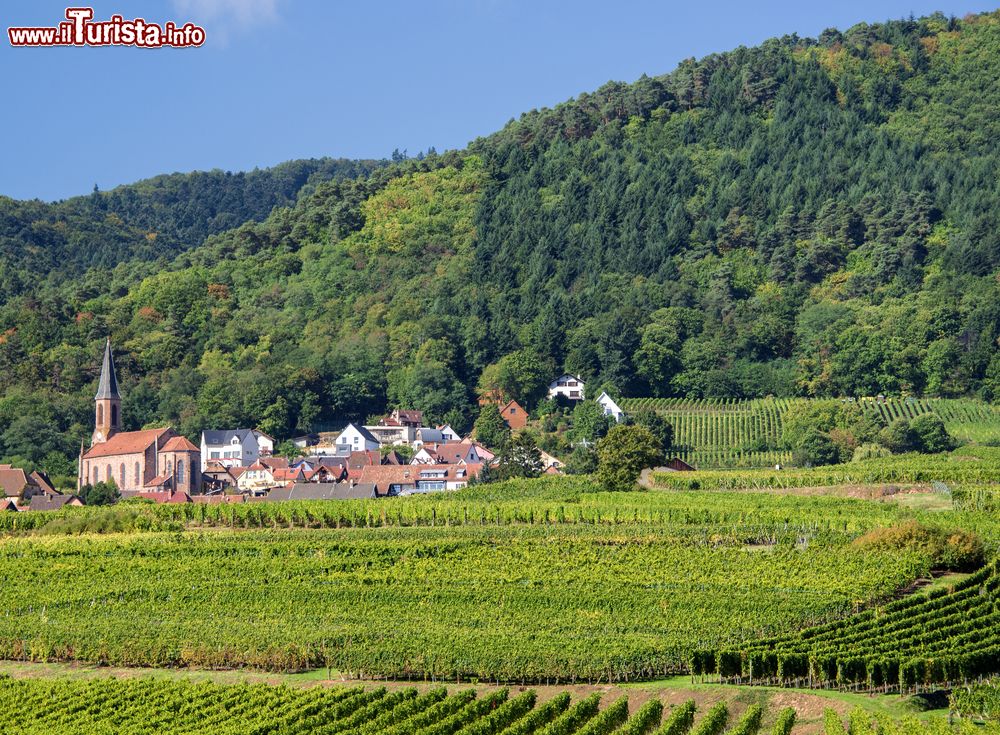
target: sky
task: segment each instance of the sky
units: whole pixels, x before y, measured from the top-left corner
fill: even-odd
[[[206,41],[201,47],[180,49],[101,48],[13,48],[5,33],[10,26],[54,26],[65,19],[66,0],[5,0],[0,8],[0,71],[5,103],[0,110],[0,195],[51,200],[103,190],[161,173],[219,168],[234,171],[270,166],[287,160],[312,157],[385,158],[395,150],[458,149],[530,109],[551,106],[611,81],[670,72],[678,62],[792,33],[815,37],[824,29],[942,11],[955,16],[995,9],[998,5],[968,0],[844,0],[828,3],[775,0],[742,1],[606,0],[351,0],[93,0],[96,21],[115,14],[162,24],[194,22],[205,27]]]

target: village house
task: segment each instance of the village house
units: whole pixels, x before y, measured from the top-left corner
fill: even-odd
[[[30,477],[20,468],[16,468],[9,464],[0,464],[0,498],[11,498],[15,503],[24,495],[29,494],[32,488],[36,487]]]
[[[227,490],[235,488],[237,484],[237,476],[233,471],[235,468],[230,467],[213,460],[209,462],[202,475],[203,492],[206,494],[212,494],[224,492]]]
[[[53,495],[43,494],[33,495],[26,508],[31,511],[50,511],[59,510],[65,507],[79,507],[84,505],[83,501],[76,495],[65,495],[59,494]]]
[[[339,435],[336,442],[336,456],[348,456],[354,451],[378,450],[380,446],[379,440],[370,432],[362,426],[360,427],[350,422]]]
[[[215,462],[227,467],[236,466],[249,466],[262,457],[270,456],[274,449],[274,439],[258,430],[246,429],[236,429],[234,430],[206,430],[201,433],[201,471],[206,472],[209,463]]]
[[[548,396],[553,399],[561,397],[568,400],[573,401],[584,400],[585,396],[585,383],[579,376],[575,376],[568,374],[563,374],[550,383],[548,389]]]
[[[300,467],[293,468],[286,466],[279,466],[279,463],[260,460],[243,470],[237,481],[237,486],[241,492],[256,496],[262,495],[272,488],[286,486],[305,481],[305,471]]]
[[[605,415],[613,417],[616,422],[621,422],[624,417],[624,412],[620,407],[609,395],[606,391],[601,393],[596,402],[600,405],[603,410]]]
[[[445,443],[446,439],[442,430],[435,428],[424,427],[417,430],[415,439],[412,445],[414,449],[418,449],[426,444],[438,444]]]
[[[201,488],[201,458],[199,448],[170,428],[162,428],[128,432],[121,431],[121,401],[109,338],[105,348],[98,388],[95,398],[95,425],[90,448],[85,450],[82,446],[79,454],[77,487],[78,491],[85,485],[106,482],[114,483],[121,492],[161,491],[165,489],[193,494]]]
[[[360,484],[372,483],[378,495],[401,496],[415,494],[459,489],[467,486],[470,479],[478,475],[482,468],[482,464],[470,465],[407,465],[397,466],[389,465],[367,466],[360,472]]]
[[[399,445],[410,444],[414,439],[416,433],[414,427],[403,425],[394,421],[389,424],[381,423],[374,425],[365,425],[363,428],[373,435],[381,445]]]
[[[499,407],[501,416],[509,428],[514,431],[524,428],[528,420],[528,413],[516,400],[512,400],[507,403]]]
[[[458,442],[424,445],[418,450],[410,461],[411,465],[440,464],[480,464],[484,460],[478,453],[477,445]]]

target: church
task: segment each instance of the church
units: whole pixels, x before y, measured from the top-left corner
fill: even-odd
[[[170,427],[127,432],[121,431],[121,397],[119,392],[110,339],[106,343],[98,388],[95,398],[95,425],[90,448],[81,450],[78,462],[78,491],[85,485],[100,482],[113,482],[125,497],[151,493],[185,493],[191,496],[200,490],[201,478],[200,449]]]

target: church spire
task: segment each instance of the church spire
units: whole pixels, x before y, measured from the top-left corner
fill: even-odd
[[[110,337],[107,338],[99,384],[95,400],[106,399],[113,399],[120,400],[118,386],[112,352]]]
[[[120,430],[120,411],[121,403],[110,340],[108,337],[105,349],[99,385],[95,398],[95,427],[92,437],[92,445],[108,441],[112,435]]]

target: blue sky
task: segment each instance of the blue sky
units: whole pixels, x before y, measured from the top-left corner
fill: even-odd
[[[55,25],[64,18],[66,0],[5,0],[0,11],[0,78],[3,82],[1,194],[21,198],[56,199],[112,187],[160,173],[204,169],[246,170],[306,156],[387,157],[394,149],[459,148],[531,108],[553,105],[612,79],[627,81],[672,70],[679,61],[790,33],[813,37],[824,29],[939,11],[960,16],[997,7],[973,0],[845,0],[835,3],[781,1],[731,2],[501,0],[343,1],[337,0],[94,0],[95,19],[103,20],[115,14],[157,22],[194,20],[205,26],[208,40],[202,48],[178,50],[119,48],[11,48],[6,37],[7,26]]]

